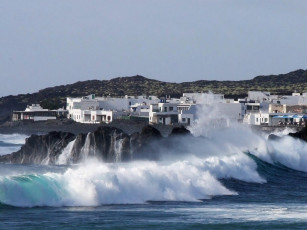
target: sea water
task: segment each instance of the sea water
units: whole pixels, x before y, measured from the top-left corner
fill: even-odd
[[[122,229],[286,229],[307,229],[307,144],[291,137],[285,137],[279,140],[269,141],[266,135],[256,134],[246,127],[237,126],[220,130],[212,130],[194,143],[186,143],[188,152],[177,156],[175,151],[166,153],[164,158],[157,161],[134,161],[127,163],[105,163],[92,159],[85,159],[81,164],[69,165],[69,147],[64,151],[57,165],[24,165],[0,164],[0,229],[93,229],[97,228]],[[25,140],[26,136],[15,134],[13,135],[0,135],[0,143],[3,153],[8,153],[13,146],[15,152]],[[277,133],[282,136],[287,133]]]

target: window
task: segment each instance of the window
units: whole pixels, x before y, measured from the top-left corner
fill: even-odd
[[[169,111],[173,111],[173,107],[169,107]]]
[[[256,122],[258,122],[258,118],[256,118]]]
[[[253,110],[259,110],[260,107],[258,106],[253,106]]]
[[[182,122],[186,122],[186,118],[182,118]]]
[[[164,107],[164,112],[167,112],[167,107]]]

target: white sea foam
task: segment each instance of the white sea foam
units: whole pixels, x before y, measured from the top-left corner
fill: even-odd
[[[67,169],[66,173],[49,173],[41,175],[29,176],[24,175],[19,177],[0,177],[0,202],[11,205],[18,206],[94,206],[104,204],[114,204],[143,203],[150,200],[162,201],[195,201],[208,198],[213,195],[232,195],[236,194],[223,186],[209,171],[190,162],[179,161],[167,164],[143,161],[139,162],[120,164],[87,163],[79,166],[80,167]]]
[[[295,130],[287,128],[283,130],[274,132],[274,134],[284,138],[278,140],[272,141],[267,140],[268,135],[253,132],[249,127],[238,123],[234,121],[228,123],[228,117],[222,117],[222,121],[227,121],[223,126],[211,126],[217,123],[217,117],[220,117],[220,114],[217,114],[217,104],[213,96],[207,98],[203,103],[198,112],[198,118],[190,128],[189,128],[193,135],[207,137],[208,141],[203,141],[206,143],[202,146],[195,146],[195,149],[203,148],[206,153],[210,152],[215,156],[229,156],[229,154],[240,154],[240,152],[249,152],[263,160],[270,163],[278,162],[290,168],[307,172],[307,143],[289,136],[285,136],[290,132],[295,132]]]
[[[69,142],[67,146],[64,148],[62,152],[59,156],[56,162],[56,164],[63,165],[65,165],[70,163],[72,159],[71,160],[72,154],[72,150],[74,146],[75,142],[75,140],[74,140],[70,142]]]
[[[192,208],[175,208],[166,211],[171,212],[182,213],[189,216],[189,218],[196,219],[205,219],[210,218],[210,221],[219,223],[226,219],[229,221],[231,220],[237,222],[253,222],[255,225],[257,222],[272,221],[277,221],[293,220],[297,222],[306,221],[307,215],[307,209],[305,204],[290,204],[286,203],[274,204],[234,204],[233,203],[229,204],[208,205],[201,207],[190,209]]]
[[[265,179],[258,175],[256,162],[244,153],[248,152],[269,163],[279,162],[293,169],[307,171],[307,144],[291,137],[285,137],[279,140],[268,141],[266,136],[254,132],[249,128],[240,124],[233,123],[225,126],[212,126],[211,122],[205,121],[208,117],[199,117],[191,129],[192,133],[198,136],[204,136],[205,138],[195,138],[190,143],[186,136],[177,141],[187,146],[187,152],[179,155],[165,151],[160,162],[141,161],[107,164],[95,162],[83,163],[77,167],[69,168],[63,173],[53,172],[31,176],[22,175],[17,177],[7,176],[0,177],[0,202],[18,206],[37,206],[41,205],[54,206],[93,206],[105,204],[143,203],[149,200],[194,201],[209,198],[214,195],[233,195],[237,193],[226,188],[217,180],[221,178],[233,178],[249,182],[264,183]],[[58,159],[58,164],[66,164],[70,161],[73,142],[71,142],[64,150]],[[89,136],[86,144],[82,151],[89,151],[90,147]],[[117,143],[115,152],[120,153],[121,143]],[[116,160],[120,162],[120,155],[116,154]],[[214,118],[214,112],[209,117]],[[86,157],[88,152],[83,152]]]
[[[269,141],[269,153],[271,157],[274,162],[278,162],[290,168],[302,171],[307,172],[307,143],[301,140],[293,138],[289,136],[285,136],[279,140],[271,141]]]

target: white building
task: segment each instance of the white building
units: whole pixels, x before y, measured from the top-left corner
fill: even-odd
[[[197,119],[197,107],[200,105],[192,104],[179,104],[177,107],[178,113],[179,111],[178,118],[178,123],[184,124],[187,125],[191,125],[194,120]]]
[[[28,105],[25,111],[13,111],[13,113],[12,120],[15,121],[22,120],[39,121],[54,120],[58,118],[62,118],[66,117],[67,113],[67,111],[63,109],[53,110],[44,109],[38,104],[31,104],[33,105]]]
[[[307,109],[307,94],[305,93],[302,94],[298,93],[292,93],[292,95],[272,95],[268,92],[248,91],[248,97],[244,105],[244,118],[243,122],[247,124],[254,125],[278,125],[282,124],[293,125],[301,124],[305,122]],[[253,101],[253,103],[250,102]]]
[[[156,104],[152,104],[150,105],[149,118],[149,122],[153,124],[161,124],[168,125],[176,123],[178,123],[178,112],[177,107],[178,103],[170,103],[165,101],[167,100],[161,100],[161,102]]]
[[[77,122],[84,123],[97,123],[104,122],[108,123],[119,117],[124,115],[137,114],[141,116],[148,116],[149,112],[149,105],[152,103],[156,103],[160,100],[154,96],[144,97],[146,96],[126,96],[122,98],[100,97],[96,97],[94,94],[87,96],[79,98],[67,98],[67,102],[68,118],[72,119]]]
[[[214,117],[219,120],[222,118],[224,119],[228,119],[237,121],[243,118],[243,105],[231,99],[225,99],[224,95],[220,94],[196,93],[184,93],[180,99],[175,99],[167,100],[157,104],[150,106],[149,121],[151,123],[171,124],[178,123],[188,125],[192,124],[199,116],[206,116],[214,110],[215,115]]]

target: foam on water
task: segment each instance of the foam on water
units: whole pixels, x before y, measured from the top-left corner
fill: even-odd
[[[214,195],[234,195],[236,193],[227,189],[208,171],[204,168],[189,162],[158,163],[143,161],[139,162],[121,164],[85,163],[76,168],[70,168],[64,173],[49,173],[33,175],[5,176],[0,176],[0,202],[5,204],[24,207],[41,206],[95,206],[103,204],[116,204],[143,203],[150,200],[162,201],[197,201],[201,199],[209,198]]]
[[[280,140],[273,141],[269,141],[269,154],[274,162],[278,162],[290,168],[302,171],[307,172],[307,146],[306,142],[301,141],[301,140],[293,138],[289,136],[285,136]]]
[[[307,217],[307,209],[306,205],[302,204],[285,204],[281,203],[277,205],[267,204],[255,204],[251,205],[241,204],[234,204],[228,205],[222,204],[211,206],[213,205],[207,205],[203,207],[197,208],[177,208],[173,210],[167,210],[167,212],[176,212],[188,214],[190,219],[200,219],[206,217],[210,217],[213,222],[223,221],[227,220],[230,221],[243,222],[247,221],[252,222],[274,221],[287,220],[292,220],[298,222],[305,222]]]
[[[177,141],[187,147],[187,152],[178,154],[166,148],[159,162],[143,161],[136,161],[128,163],[119,163],[105,164],[96,160],[88,162],[89,151],[91,151],[90,134],[88,134],[83,148],[81,152],[85,162],[77,167],[69,167],[64,172],[52,171],[45,173],[15,175],[0,175],[0,203],[17,206],[95,206],[103,204],[116,204],[143,203],[150,200],[161,201],[196,201],[218,195],[233,195],[237,193],[228,189],[217,180],[223,178],[233,178],[248,182],[265,183],[266,179],[258,175],[256,162],[246,154],[248,152],[269,163],[273,164],[278,162],[290,168],[307,172],[307,144],[290,136],[275,140],[267,140],[267,136],[253,132],[250,128],[233,122],[223,122],[219,126],[209,120],[214,118],[214,109],[209,106],[208,117],[204,116],[200,117],[190,129],[195,136],[203,136],[200,138],[188,139],[188,137],[178,137]],[[57,159],[57,164],[69,164],[74,141],[72,140]],[[120,162],[122,145],[120,141],[114,141],[115,162]]]
[[[215,156],[226,156],[233,153],[238,154],[241,152],[248,152],[269,163],[280,163],[290,168],[302,171],[307,172],[307,143],[289,136],[285,136],[290,132],[295,132],[295,130],[287,128],[281,131],[274,132],[275,135],[282,136],[282,139],[273,141],[268,139],[268,135],[253,132],[250,127],[238,123],[234,121],[229,122],[229,118],[217,114],[217,107],[218,103],[214,101],[214,97],[212,96],[206,99],[198,111],[198,118],[189,129],[194,136],[203,136],[208,138],[203,148],[205,153],[211,152]],[[219,125],[221,126],[211,125],[216,124],[217,117],[221,117]],[[196,149],[201,146],[195,146]]]

